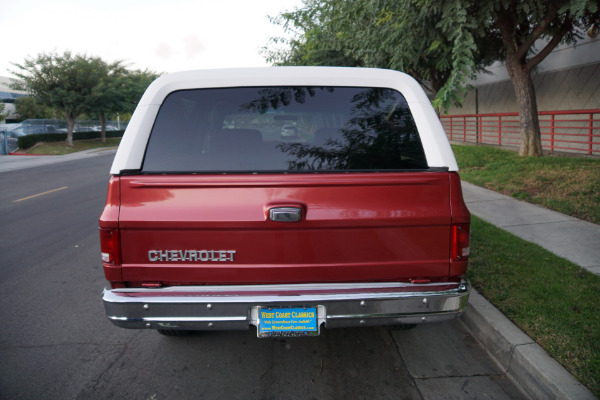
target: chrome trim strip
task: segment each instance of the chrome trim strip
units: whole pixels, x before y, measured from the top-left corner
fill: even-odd
[[[257,302],[273,304],[282,303],[315,303],[331,301],[373,300],[378,299],[382,300],[389,299],[410,299],[416,297],[442,297],[450,295],[455,291],[446,291],[442,292],[392,293],[366,293],[344,294],[326,295],[324,294],[288,296],[241,296],[233,298],[232,296],[206,296],[198,295],[182,296],[130,297],[124,296],[117,293],[106,292],[103,298],[106,302],[115,303],[137,303],[141,302],[150,303],[164,303],[177,304],[203,303],[228,304],[234,302],[240,304],[253,304]]]
[[[104,300],[109,302],[132,303],[143,301],[147,303],[188,303],[193,302],[230,303],[234,299],[236,303],[255,303],[258,296],[262,302],[274,303],[283,302],[306,302],[363,299],[412,298],[416,296],[443,296],[461,291],[461,284],[455,283],[418,284],[400,283],[372,283],[370,284],[339,284],[265,285],[239,286],[178,286],[163,288],[138,288],[105,290],[103,296]],[[441,290],[432,290],[437,287],[450,287],[453,289]]]
[[[361,318],[359,319],[370,318],[396,318],[404,316],[419,315],[423,313],[414,312],[416,313],[399,313],[393,314],[395,313],[377,314],[362,314],[332,315],[327,317],[327,319],[335,320],[336,319],[354,319]],[[446,312],[452,312],[451,310]]]
[[[109,319],[115,321],[132,321],[130,320],[149,322],[225,322],[244,321],[248,321],[248,317],[238,317],[234,316],[228,317],[147,317],[134,319],[126,317],[108,316]]]

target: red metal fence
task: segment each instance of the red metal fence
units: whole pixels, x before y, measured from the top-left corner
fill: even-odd
[[[590,155],[600,155],[600,109],[590,110],[554,111],[539,112],[542,145],[544,150],[572,152]],[[520,147],[520,125],[518,113],[498,113],[496,114],[477,114],[442,116],[440,118],[447,135],[450,140],[515,147]]]

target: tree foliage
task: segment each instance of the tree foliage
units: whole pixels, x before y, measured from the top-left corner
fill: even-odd
[[[35,57],[27,57],[22,64],[12,63],[19,71],[12,73],[21,79],[12,86],[16,89],[25,90],[40,103],[64,111],[68,126],[67,143],[72,145],[74,123],[76,118],[83,113],[98,114],[102,123],[103,138],[105,138],[105,116],[107,112],[116,112],[120,111],[129,112],[134,108],[149,83],[159,75],[148,71],[130,71],[124,66],[122,61],[107,63],[100,58],[83,55],[74,55],[68,51],[62,54],[50,53],[43,53]]]
[[[440,110],[460,104],[468,86],[468,79],[495,61],[505,62],[514,86],[521,116],[522,154],[541,155],[539,124],[531,71],[560,43],[576,43],[590,24],[599,23],[599,0],[553,0],[549,1],[477,0],[305,0],[302,8],[272,18],[273,22],[282,26],[289,36],[285,38],[272,38],[269,48],[264,49],[267,60],[277,65],[326,65],[380,67],[400,70],[409,73],[435,96],[434,105]]]
[[[128,70],[121,83],[120,89],[122,98],[121,107],[121,111],[124,113],[133,113],[140,99],[147,88],[152,82],[160,76],[160,74],[147,69],[143,70]]]
[[[139,70],[131,71],[124,66],[122,61],[118,61],[110,64],[98,59],[99,66],[98,70],[100,74],[97,83],[92,90],[92,95],[88,98],[87,108],[90,113],[98,114],[101,124],[101,139],[104,143],[106,139],[106,115],[110,113],[125,112],[132,112],[135,108],[139,100],[150,83],[158,77],[158,74],[147,70],[143,71]]]
[[[505,0],[497,4],[487,15],[490,19],[487,26],[482,24],[482,28],[501,38],[503,46],[496,58],[504,62],[514,87],[520,114],[521,140],[520,155],[542,156],[541,139],[535,90],[531,75],[535,68],[561,43],[576,44],[590,25],[600,25],[600,0],[567,0],[510,2]]]
[[[506,67],[515,91],[520,117],[521,142],[520,155],[542,156],[541,138],[535,90],[532,79],[532,73],[539,64],[543,60],[561,43],[574,44],[581,39],[589,26],[600,23],[600,2],[596,0],[563,0],[541,1],[537,0],[519,1],[504,0],[500,1],[450,1],[438,2],[431,0],[419,0],[424,7],[438,6],[444,8],[455,6],[457,10],[463,10],[472,22],[459,22],[459,28],[472,24],[474,34],[485,39],[485,44],[489,40],[499,40],[502,44],[492,54],[493,59],[503,62]],[[471,40],[462,40],[456,42],[453,49],[454,54],[470,54],[470,48],[477,45]],[[461,69],[468,68],[469,64],[461,63],[454,73],[462,74]]]
[[[5,106],[4,102],[0,100],[0,123],[2,120],[3,122],[6,117],[6,115],[4,111],[5,110]]]
[[[21,71],[12,73],[22,80],[13,85],[16,89],[25,90],[45,104],[55,107],[64,111],[68,126],[67,143],[72,146],[74,124],[75,118],[86,110],[87,101],[97,80],[96,64],[92,63],[90,58],[84,55],[73,55],[68,51],[61,55],[50,53],[43,53],[35,57],[29,57],[21,64],[13,63]]]
[[[122,76],[127,72],[121,61],[112,63],[108,63],[97,57],[89,60],[94,66],[93,70],[96,74],[93,86],[85,104],[85,111],[89,114],[94,114],[98,115],[101,125],[101,141],[106,142],[106,113],[116,111],[120,109],[121,98],[120,87],[122,80]]]
[[[34,119],[46,119],[53,118],[55,112],[53,108],[39,102],[35,97],[29,96],[20,97],[15,100],[15,105],[16,111],[19,116],[19,120]]]
[[[466,79],[473,71],[480,70],[494,61],[490,54],[501,45],[499,40],[489,41],[486,46],[466,46],[468,51],[454,56],[455,42],[469,40],[475,43],[482,41],[482,37],[475,37],[465,10],[452,9],[433,4],[428,7],[420,6],[416,0],[306,0],[303,8],[281,14],[272,20],[283,27],[291,37],[285,38],[273,38],[269,49],[264,50],[267,60],[277,65],[326,65],[386,68],[407,72],[423,85],[435,98],[434,103],[440,110],[459,103],[464,92]],[[453,73],[458,67],[463,74]],[[454,23],[462,21],[462,28]]]

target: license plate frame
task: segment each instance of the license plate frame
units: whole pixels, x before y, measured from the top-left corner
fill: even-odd
[[[307,306],[301,306],[263,307],[257,307],[258,320],[257,318],[257,333],[258,337],[286,337],[309,336],[319,336],[320,332],[319,313],[319,307],[315,305]]]

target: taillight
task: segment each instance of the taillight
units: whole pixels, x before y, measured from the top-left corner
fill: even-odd
[[[119,238],[118,229],[102,229],[101,227],[100,232],[101,256],[104,263],[120,264],[120,243]]]
[[[470,253],[470,224],[456,224],[452,225],[451,236],[451,261],[467,261]]]

